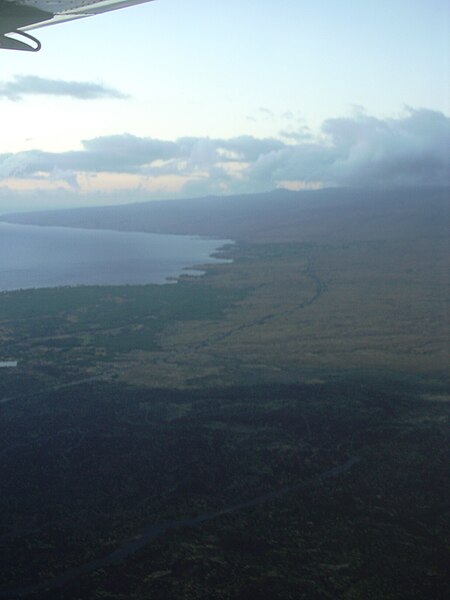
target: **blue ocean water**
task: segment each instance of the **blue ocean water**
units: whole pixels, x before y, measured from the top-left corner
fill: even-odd
[[[198,270],[192,271],[189,267],[218,261],[210,254],[231,240],[213,240],[187,236],[93,230],[22,225],[0,223],[0,291],[34,288],[82,285],[109,285],[163,283],[183,273],[199,274]]]

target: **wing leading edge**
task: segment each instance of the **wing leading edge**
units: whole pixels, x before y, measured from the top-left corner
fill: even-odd
[[[148,2],[153,0],[0,0],[0,49],[10,49],[17,50],[38,51],[41,46],[40,42],[33,36],[24,31],[70,20],[82,18],[142,3]],[[6,34],[16,34],[13,38]]]

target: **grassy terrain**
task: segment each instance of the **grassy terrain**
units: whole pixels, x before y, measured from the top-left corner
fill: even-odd
[[[177,285],[122,286],[116,287],[87,287],[27,290],[0,294],[0,356],[13,356],[21,363],[18,372],[0,380],[0,393],[10,395],[16,374],[22,381],[30,376],[32,383],[29,389],[34,390],[36,380],[41,379],[43,386],[57,385],[88,377],[110,375],[120,370],[116,363],[121,357],[140,352],[158,351],[161,332],[171,323],[191,319],[198,321],[220,318],[225,307],[242,298],[244,292],[236,290],[225,290],[219,295],[212,289],[203,289],[191,284],[189,277],[185,283],[181,282]]]
[[[407,374],[418,373],[439,377],[445,376],[448,363],[448,325],[446,298],[448,287],[442,241],[438,239],[412,242],[356,242],[328,244],[298,243],[276,244],[240,244],[225,253],[235,261],[226,265],[206,267],[208,273],[202,278],[183,277],[177,285],[63,288],[56,290],[32,290],[0,295],[0,351],[2,356],[20,360],[23,377],[28,373],[48,377],[56,368],[56,385],[60,380],[63,366],[68,380],[113,373],[125,382],[162,387],[212,385],[226,385],[259,381],[298,381],[308,377],[326,377],[329,372],[389,371]]]
[[[448,327],[447,308],[448,282],[443,240],[418,241],[376,241],[337,243],[241,244],[234,251],[235,263],[208,270],[208,275],[196,284],[206,290],[213,289],[219,294],[231,290],[246,290],[245,298],[225,311],[225,319],[201,321],[192,320],[175,323],[160,336],[160,352],[146,356],[141,353],[137,362],[123,376],[126,380],[144,383],[150,380],[166,386],[168,370],[179,385],[215,384],[220,385],[235,382],[267,380],[290,381],[335,370],[356,371],[374,370],[444,375],[448,364]]]

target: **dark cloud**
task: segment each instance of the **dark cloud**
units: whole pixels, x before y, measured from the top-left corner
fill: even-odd
[[[166,161],[177,157],[179,153],[179,146],[173,142],[149,138],[142,138],[129,134],[106,136],[83,141],[84,150],[73,153],[68,153],[68,162],[75,160],[79,163],[78,170],[97,172],[107,171],[120,173],[125,172],[135,173],[140,171],[143,166],[150,165],[156,161]]]
[[[0,178],[12,177],[21,178],[35,177],[40,173],[53,174],[57,171],[78,171],[96,173],[103,172],[126,173],[136,173],[141,171],[142,167],[156,161],[175,157],[179,150],[175,143],[147,138],[140,138],[127,134],[122,135],[106,136],[84,141],[84,150],[55,153],[33,150],[10,154],[0,155]]]
[[[22,100],[24,96],[31,95],[64,96],[82,100],[103,99],[123,99],[129,97],[115,89],[106,86],[100,83],[88,82],[67,81],[56,79],[43,78],[31,75],[24,76],[16,76],[12,81],[6,82],[0,82],[0,98],[4,98],[14,101]]]
[[[319,143],[299,143],[287,146],[277,152],[264,155],[249,167],[249,180],[264,181],[268,189],[281,181],[316,181],[326,185],[362,186],[450,185],[449,157],[450,119],[441,113],[424,109],[416,110],[408,109],[405,115],[394,119],[379,119],[362,114],[347,118],[331,119],[324,122],[322,129],[325,138]]]
[[[207,138],[181,138],[175,142],[139,137],[128,134],[105,136],[83,141],[83,150],[55,153],[33,150],[10,154],[0,155],[0,177],[33,177],[40,173],[53,173],[55,169],[90,172],[138,173],[149,174],[187,174],[200,169],[211,169],[219,163],[231,163],[236,162],[251,163],[267,153],[282,149],[285,145],[276,139],[259,139],[248,136],[244,136],[222,140]]]
[[[362,114],[346,119],[328,119],[323,126],[323,131],[328,136],[337,155],[327,175],[330,180],[334,180],[345,185],[393,185],[444,184],[450,183],[449,159],[450,119],[442,113],[424,109],[416,110],[409,108],[404,116],[394,119],[383,120]]]
[[[324,122],[320,138],[313,140],[306,129],[290,132],[283,132],[286,142],[274,138],[258,139],[247,135],[228,139],[185,137],[173,142],[149,138],[142,138],[128,134],[102,137],[84,141],[82,150],[59,153],[51,153],[38,150],[0,155],[0,178],[49,178],[65,180],[75,186],[75,173],[125,173],[152,176],[181,176],[187,181],[181,193],[237,193],[269,190],[281,185],[305,183],[339,186],[390,186],[435,184],[450,185],[449,153],[450,119],[441,113],[424,109],[418,110],[408,109],[403,116],[389,119],[378,119],[360,112],[351,117],[330,119]]]

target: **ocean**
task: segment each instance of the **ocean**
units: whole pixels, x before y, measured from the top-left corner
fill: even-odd
[[[228,240],[214,240],[188,236],[78,229],[57,227],[48,227],[0,223],[0,292],[21,289],[83,285],[162,284],[182,274],[200,274],[200,270],[192,270],[192,266],[221,261],[211,256],[217,249],[232,242]]]

